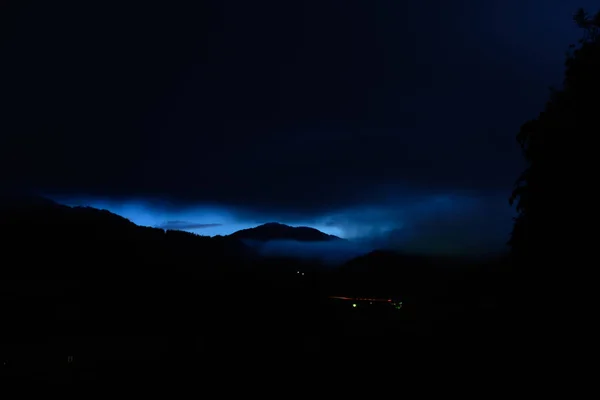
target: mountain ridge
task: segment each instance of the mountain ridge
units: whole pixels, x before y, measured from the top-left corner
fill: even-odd
[[[233,233],[228,236],[233,238],[260,241],[264,242],[272,240],[293,240],[303,242],[320,242],[329,241],[346,240],[337,236],[327,234],[315,228],[305,226],[295,227],[276,222],[270,222],[255,227],[240,230]]]

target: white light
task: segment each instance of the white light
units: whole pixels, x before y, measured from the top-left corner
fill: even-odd
[[[303,276],[304,276],[304,273],[300,274]]]

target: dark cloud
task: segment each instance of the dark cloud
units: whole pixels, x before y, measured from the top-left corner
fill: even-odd
[[[180,221],[174,220],[176,221],[167,221],[161,224],[156,226],[158,228],[165,229],[165,230],[169,229],[176,230],[190,230],[208,228],[218,227],[224,225],[219,223],[195,223],[187,221]]]
[[[521,120],[503,121],[519,105],[479,100],[489,92],[513,90],[526,93],[537,85],[529,65],[500,71],[495,61],[472,51],[472,47],[490,46],[484,34],[467,37],[461,31],[478,27],[457,8],[387,2],[310,1],[293,5],[286,2],[225,2],[224,7],[210,1],[186,8],[120,6],[119,11],[53,7],[41,2],[19,14],[21,23],[5,42],[4,93],[8,110],[19,111],[10,118],[10,149],[3,159],[13,162],[13,181],[64,193],[134,197],[159,196],[181,204],[207,201],[243,206],[288,210],[317,209],[360,203],[379,186],[394,182],[417,188],[508,188],[518,170],[518,152],[512,137]],[[493,126],[499,137],[491,141],[487,134]],[[419,25],[420,16],[436,23]],[[479,71],[475,76],[469,66],[475,62]],[[545,93],[535,90],[541,102]]]

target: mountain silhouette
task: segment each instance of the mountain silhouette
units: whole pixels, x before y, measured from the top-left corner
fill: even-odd
[[[29,268],[18,267],[6,268],[21,276],[73,276],[91,275],[98,271],[115,270],[122,276],[130,273],[134,275],[143,270],[146,275],[152,270],[148,265],[156,267],[156,273],[164,274],[164,265],[174,264],[192,270],[201,268],[205,272],[218,260],[222,263],[227,259],[236,259],[249,256],[250,249],[235,238],[201,236],[188,232],[140,226],[121,216],[108,211],[89,207],[70,207],[36,196],[0,196],[0,226],[5,234],[3,241],[5,259],[19,259],[21,264],[29,264]]]
[[[242,239],[259,241],[282,240],[292,240],[304,242],[318,242],[340,240],[344,240],[334,235],[330,235],[313,228],[307,227],[292,227],[281,223],[271,222],[253,228],[245,229],[235,232],[228,236],[238,239]]]

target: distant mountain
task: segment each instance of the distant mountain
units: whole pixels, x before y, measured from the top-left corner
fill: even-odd
[[[338,292],[358,295],[399,296],[408,301],[424,300],[431,301],[436,298],[443,298],[449,296],[456,301],[460,298],[476,297],[487,290],[498,290],[502,281],[506,285],[504,269],[506,264],[506,258],[502,256],[484,258],[441,256],[430,256],[382,250],[377,250],[348,261],[334,272],[332,287]]]
[[[319,242],[339,240],[345,240],[336,236],[327,234],[313,228],[307,227],[292,227],[284,224],[272,222],[268,223],[252,228],[242,230],[235,232],[229,236],[234,238],[241,239],[261,241],[282,240],[291,240],[305,242]]]

